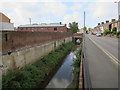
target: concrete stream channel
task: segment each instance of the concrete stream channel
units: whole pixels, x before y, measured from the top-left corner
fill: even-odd
[[[79,50],[80,46],[81,45],[75,45],[72,49],[72,50],[68,52],[64,58],[60,61],[59,65],[57,65],[55,69],[54,69],[52,73],[50,73],[44,82],[40,85],[38,85],[38,88],[41,88],[45,89],[50,88],[66,88],[72,83],[73,77],[73,72],[72,74],[73,65],[72,67],[73,59],[77,56],[75,55],[78,48]]]

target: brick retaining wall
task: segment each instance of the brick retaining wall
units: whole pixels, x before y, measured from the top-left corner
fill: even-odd
[[[18,50],[22,48],[30,47],[39,45],[53,41],[60,40],[58,39],[63,39],[67,37],[72,37],[72,33],[66,32],[40,32],[34,31],[36,32],[28,31],[23,31],[25,32],[17,31],[2,31],[2,50],[3,54],[5,54],[9,51],[14,51]]]

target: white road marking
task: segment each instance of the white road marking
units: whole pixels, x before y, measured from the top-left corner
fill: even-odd
[[[109,52],[103,48],[92,39],[88,36],[89,39],[99,48],[107,55],[112,59],[115,63],[120,65],[120,61],[114,56]]]

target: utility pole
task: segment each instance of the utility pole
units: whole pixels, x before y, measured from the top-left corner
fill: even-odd
[[[118,3],[118,32],[120,29],[119,25],[120,23],[119,21],[120,17],[120,0]]]
[[[118,32],[119,30],[119,25],[120,21],[119,23],[120,15],[120,0],[119,2],[115,2],[113,3],[118,3]]]
[[[29,18],[30,26],[31,24],[31,18]]]
[[[85,27],[85,10],[84,12],[84,29]]]

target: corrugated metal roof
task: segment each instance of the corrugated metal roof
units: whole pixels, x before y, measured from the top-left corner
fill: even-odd
[[[33,24],[21,25],[18,27],[58,27],[65,26],[65,24],[53,23],[48,24],[44,23],[40,24]]]

